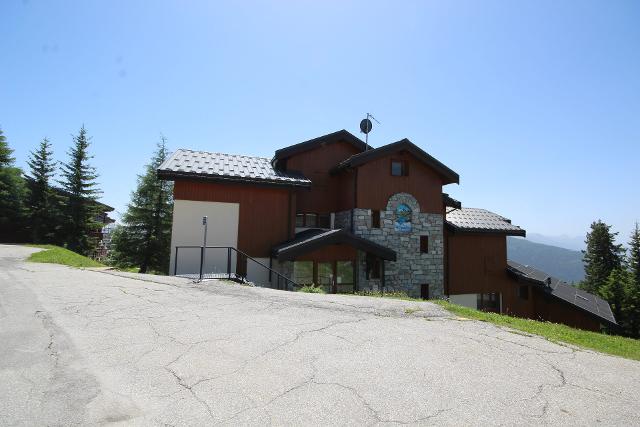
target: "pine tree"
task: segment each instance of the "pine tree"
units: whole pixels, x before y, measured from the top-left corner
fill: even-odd
[[[5,242],[16,241],[23,241],[26,237],[25,229],[26,225],[26,215],[25,200],[27,192],[21,169],[14,166],[15,158],[12,157],[13,151],[9,146],[5,136],[0,128],[0,240]]]
[[[141,274],[148,271],[167,272],[169,267],[172,215],[173,209],[172,184],[167,181],[159,180],[157,176],[157,169],[165,161],[169,154],[166,145],[166,139],[162,136],[150,162],[146,167],[144,175],[138,175],[138,185],[122,218],[122,223],[114,232],[112,236],[111,259],[113,263],[131,267],[138,267]]]
[[[622,266],[623,256],[623,252],[622,245],[615,244],[615,238],[618,233],[610,232],[611,227],[600,220],[591,223],[591,232],[587,234],[585,242],[587,251],[583,251],[583,258],[585,265],[585,279],[581,284],[581,288],[591,293],[600,294],[599,290],[607,281],[610,275],[613,270]]]
[[[629,242],[629,257],[628,261],[629,271],[629,275],[627,295],[627,300],[624,309],[628,324],[628,334],[634,337],[640,337],[640,226],[636,223]]]
[[[55,233],[57,217],[56,212],[55,195],[51,188],[50,182],[55,172],[55,163],[52,159],[53,154],[49,140],[45,137],[41,142],[37,150],[30,153],[30,157],[27,163],[30,168],[30,174],[32,181],[30,186],[29,209],[32,237],[32,241],[36,243],[47,242],[53,242]]]
[[[89,164],[91,157],[88,152],[90,140],[83,125],[74,140],[74,146],[68,151],[69,159],[68,163],[63,163],[61,172],[63,180],[59,182],[67,194],[67,200],[65,200],[65,220],[64,235],[66,244],[69,249],[82,254],[89,255],[98,242],[93,236],[100,226],[95,219],[97,212],[96,198],[100,192],[97,187],[97,178],[96,169]]]
[[[609,303],[618,324],[625,329],[627,329],[626,308],[629,277],[630,276],[627,270],[621,267],[613,269],[612,271],[604,284],[599,289],[599,294]]]

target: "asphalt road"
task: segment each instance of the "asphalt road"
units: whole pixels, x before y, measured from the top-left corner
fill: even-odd
[[[345,424],[508,425],[640,425],[640,363],[563,346],[480,322],[460,320],[432,304],[359,297],[298,294],[218,282],[194,284],[182,279],[107,273],[20,261],[34,249],[0,245],[0,425],[91,425],[109,423],[128,425],[341,425]]]

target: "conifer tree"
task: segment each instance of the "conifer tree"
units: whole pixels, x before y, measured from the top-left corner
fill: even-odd
[[[628,261],[629,275],[627,294],[627,300],[624,309],[628,324],[628,334],[634,337],[640,337],[640,228],[638,223],[636,223],[629,242],[629,257]]]
[[[55,172],[55,163],[52,158],[53,154],[49,140],[45,138],[41,141],[37,150],[31,152],[28,162],[30,169],[30,174],[32,181],[30,186],[29,205],[29,214],[31,226],[32,241],[36,243],[47,242],[53,242],[58,220],[56,213],[55,195],[51,188],[51,179]]]
[[[167,181],[159,180],[157,176],[157,168],[169,157],[165,138],[161,137],[150,163],[146,166],[144,175],[138,175],[138,185],[132,196],[126,212],[122,218],[122,225],[118,226],[112,236],[111,259],[113,263],[120,265],[139,268],[139,273],[145,273],[149,271],[160,272],[167,272],[169,268],[171,229],[173,209],[172,184]]]
[[[24,231],[26,224],[25,218],[26,214],[25,202],[26,194],[26,186],[23,178],[21,169],[14,166],[15,158],[12,157],[13,151],[9,146],[7,140],[0,128],[0,240],[7,242],[16,241],[23,241],[26,237]]]
[[[627,323],[626,314],[627,294],[629,278],[629,274],[627,270],[621,267],[613,269],[606,281],[599,289],[600,296],[606,300],[610,305],[617,322],[620,326],[626,329]]]
[[[591,223],[591,232],[587,233],[586,240],[586,249],[583,253],[583,258],[585,265],[585,278],[580,287],[590,293],[600,294],[599,290],[607,281],[610,275],[613,270],[622,266],[623,256],[623,252],[622,245],[615,244],[615,239],[616,233],[610,231],[611,227],[600,220]]]
[[[89,255],[91,251],[96,245],[96,239],[92,236],[100,228],[100,224],[96,222],[95,218],[97,211],[96,199],[99,193],[96,180],[98,176],[94,167],[89,164],[91,157],[88,151],[90,140],[83,125],[74,140],[74,144],[68,153],[70,161],[62,164],[61,173],[63,179],[60,183],[67,194],[67,200],[65,200],[64,225],[64,235],[66,244],[69,249],[82,254]]]

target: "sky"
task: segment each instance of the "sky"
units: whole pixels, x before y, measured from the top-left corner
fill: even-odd
[[[243,2],[181,1],[1,0],[0,5],[0,125],[21,167],[43,137],[51,139],[57,160],[64,161],[74,135],[83,124],[92,138],[93,165],[98,169],[102,200],[121,214],[161,135],[167,137],[170,149],[184,148],[270,157],[276,149],[342,129],[359,136],[359,122],[369,111],[379,120],[370,135],[370,144],[377,147],[406,137],[461,175],[460,185],[447,185],[444,190],[468,207],[483,207],[507,217],[530,232],[553,236],[583,236],[596,218],[608,222],[625,242],[640,214],[640,1],[478,1],[267,1]]]

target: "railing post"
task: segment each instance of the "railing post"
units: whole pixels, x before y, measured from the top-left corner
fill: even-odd
[[[228,247],[228,254],[227,265],[227,269],[228,279],[231,279],[231,247]]]
[[[177,271],[178,257],[178,251],[179,247],[177,245],[175,248],[174,269],[174,275],[177,275]]]
[[[200,263],[199,276],[199,280],[202,281],[203,275],[203,270],[204,252],[204,246],[201,246]]]

